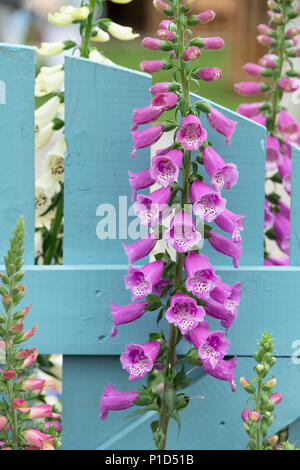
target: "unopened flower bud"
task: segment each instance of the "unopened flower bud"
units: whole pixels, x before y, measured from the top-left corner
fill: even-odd
[[[2,296],[2,302],[4,307],[8,307],[10,305],[11,301],[11,299],[9,295],[6,294]]]
[[[286,37],[290,39],[298,35],[300,31],[299,27],[293,27],[291,28],[286,31]]]
[[[11,369],[8,369],[3,372],[3,378],[9,380],[15,378],[16,378],[17,375],[15,371]]]
[[[261,419],[261,414],[259,412],[255,411],[251,411],[251,413],[249,413],[249,420],[252,422],[258,423]]]
[[[265,370],[265,368],[263,364],[258,364],[255,369],[256,369],[256,370],[258,374],[262,374]]]
[[[200,56],[201,52],[199,48],[195,46],[190,46],[192,47],[188,47],[183,53],[183,59],[186,61],[190,61],[197,60]]]
[[[276,392],[272,394],[271,394],[268,399],[275,405],[278,405],[283,399],[283,395],[281,393],[277,392]]]
[[[276,434],[273,435],[267,438],[267,440],[271,445],[275,445],[278,441],[278,435]]]
[[[255,389],[253,385],[244,377],[241,377],[240,379],[240,383],[241,385],[247,392],[252,394],[255,393]]]
[[[275,386],[277,381],[276,378],[272,378],[268,380],[263,386],[263,390],[265,391],[269,391]]]

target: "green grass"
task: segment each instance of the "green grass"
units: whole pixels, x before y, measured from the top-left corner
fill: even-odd
[[[229,108],[235,110],[242,100],[234,91],[233,87],[229,86],[225,78],[228,67],[228,63],[226,53],[223,49],[216,51],[204,51],[201,57],[197,62],[197,66],[202,67],[216,66],[221,68],[223,72],[223,76],[219,81],[208,83],[199,80],[200,88],[197,92],[202,96]],[[144,48],[136,43],[112,42],[103,46],[102,52],[115,63],[128,68],[136,70],[140,70],[139,65],[143,60],[150,60],[164,58],[166,57],[166,53],[151,51]],[[153,82],[170,81],[170,72],[169,70],[153,74]]]

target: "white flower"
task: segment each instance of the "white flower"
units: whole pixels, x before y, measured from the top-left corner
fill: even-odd
[[[46,42],[41,42],[41,47],[37,49],[37,53],[42,56],[50,56],[59,54],[64,51],[65,45],[63,42],[54,42],[50,43]]]
[[[39,257],[43,252],[43,239],[42,235],[41,230],[39,230],[35,232],[35,257]]]
[[[47,144],[51,138],[54,132],[53,128],[53,124],[51,121],[48,125],[42,128],[35,132],[35,149],[37,150],[41,148]]]
[[[35,112],[35,130],[36,132],[46,126],[51,122],[52,122],[58,111],[60,106],[60,99],[56,96],[55,96],[49,100],[43,105],[38,108]]]
[[[105,31],[98,27],[93,30],[97,34],[91,37],[91,40],[95,42],[106,42],[110,40],[110,38],[109,34]]]
[[[49,13],[48,16],[48,22],[58,26],[66,26],[72,24],[73,20],[72,16],[71,14],[63,13],[59,13],[55,12],[57,13]]]
[[[51,200],[54,195],[56,191],[57,185],[49,176],[48,174],[44,174],[36,183],[35,190],[35,208],[36,216],[39,216],[45,212],[49,208],[51,204]]]
[[[104,56],[98,51],[95,49],[94,49],[90,52],[89,57],[89,59],[95,62],[103,63],[109,65],[115,64],[113,62]]]
[[[57,182],[64,182],[64,156],[67,148],[63,133],[53,148],[48,154],[44,164],[45,169],[49,174],[52,179]]]
[[[133,29],[130,27],[125,27],[111,21],[108,25],[108,32],[114,37],[120,40],[132,40],[140,36],[141,35],[133,33]]]
[[[127,4],[131,2],[133,0],[110,0],[114,3],[121,4]]]
[[[86,6],[82,6],[84,7],[74,9],[72,12],[72,16],[73,20],[86,20],[90,13],[90,9]]]
[[[43,67],[40,73],[37,77],[35,83],[35,96],[40,97],[46,95],[55,91],[60,88],[64,81],[64,71],[62,70],[62,66],[55,67],[56,70],[50,67]]]

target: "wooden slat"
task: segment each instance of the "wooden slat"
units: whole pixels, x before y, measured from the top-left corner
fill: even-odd
[[[107,382],[112,382],[116,389],[123,391],[135,391],[144,381],[129,382],[127,373],[121,369],[119,359],[115,357],[73,357],[65,356],[64,361],[64,395],[63,404],[65,415],[63,435],[63,449],[114,449],[118,450],[135,449],[154,449],[149,423],[155,419],[152,413],[127,420],[123,419],[135,409],[110,412],[106,421],[100,421],[98,414],[99,399]],[[241,410],[252,405],[246,403],[249,396],[239,385],[236,392],[232,393],[229,384],[205,375],[200,370],[194,372],[192,385],[185,391],[191,396],[204,396],[204,399],[192,399],[188,408],[181,413],[182,423],[182,431],[179,440],[176,423],[171,420],[167,448],[178,450],[185,449],[189,450],[198,449],[213,450],[246,449],[247,439],[241,418]],[[300,368],[293,365],[289,359],[280,358],[273,370],[277,380],[276,390],[284,394],[284,400],[276,409],[276,418],[274,424],[270,429],[270,435],[285,427],[300,415]],[[237,384],[241,375],[252,379],[254,360],[250,358],[239,358],[236,373]],[[292,435],[294,440],[300,441],[299,425]]]
[[[25,258],[27,263],[32,263],[34,259],[34,84],[35,62],[35,52],[33,48],[0,44],[0,160],[1,164],[0,177],[0,257],[7,251],[9,239],[19,217],[24,214],[26,223],[26,243]]]
[[[53,353],[95,355],[120,354],[128,343],[146,341],[150,331],[156,330],[156,315],[149,312],[132,324],[120,326],[118,335],[113,340],[109,337],[112,326],[112,319],[110,311],[110,300],[123,304],[131,302],[129,293],[124,290],[123,279],[126,270],[126,266],[90,266],[26,267],[27,273],[25,282],[28,286],[26,301],[33,304],[28,324],[41,324],[30,344],[38,347],[39,353]],[[232,343],[230,354],[251,355],[256,340],[265,329],[274,333],[278,356],[291,356],[293,352],[292,343],[297,340],[300,329],[299,299],[300,268],[262,267],[243,267],[237,271],[229,267],[221,267],[216,269],[225,282],[232,284],[240,280],[243,284],[243,292],[238,318],[233,327],[229,330],[228,337]],[[220,328],[219,322],[210,322],[213,328]]]
[[[291,197],[291,224],[290,263],[293,266],[300,266],[300,187],[299,183],[300,167],[300,149],[294,146],[292,150],[292,174]]]
[[[151,79],[148,75],[116,66],[108,66],[80,59],[68,58],[66,62],[66,137],[68,144],[68,153],[66,159],[65,184],[65,223],[64,246],[64,262],[69,264],[78,263],[126,263],[126,258],[120,240],[99,240],[96,235],[96,227],[101,218],[95,215],[99,204],[111,204],[118,218],[119,196],[128,196],[128,209],[131,204],[131,193],[128,181],[128,169],[136,172],[144,170],[149,164],[150,150],[139,151],[135,159],[131,161],[130,156],[133,146],[130,131],[133,108],[148,106],[151,96],[148,91],[151,86]],[[117,231],[119,225],[117,220]]]

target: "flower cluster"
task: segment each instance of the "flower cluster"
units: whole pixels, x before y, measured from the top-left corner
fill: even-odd
[[[256,375],[250,382],[244,377],[240,377],[240,383],[246,392],[250,394],[255,404],[255,409],[245,408],[241,415],[244,424],[244,428],[249,436],[248,448],[252,450],[294,450],[294,447],[287,442],[279,442],[279,435],[272,435],[267,437],[269,428],[272,424],[275,418],[274,411],[276,407],[283,399],[282,393],[272,391],[277,383],[275,377],[267,378],[270,373],[270,369],[275,365],[276,359],[272,354],[274,350],[273,340],[270,334],[266,332],[262,336],[259,342],[259,350],[253,355],[257,364],[254,369]]]
[[[300,127],[282,104],[284,95],[298,90],[300,73],[294,69],[293,58],[300,56],[300,50],[297,46],[298,42],[297,37],[300,33],[300,27],[291,23],[300,13],[299,7],[295,7],[292,0],[270,0],[268,4],[269,24],[261,24],[257,27],[260,34],[256,37],[260,43],[269,47],[269,52],[259,60],[258,64],[248,63],[244,65],[244,72],[253,77],[265,77],[268,81],[259,82],[255,81],[242,82],[235,85],[236,92],[244,96],[252,96],[259,92],[265,92],[265,99],[261,102],[247,103],[240,105],[237,111],[241,114],[265,126],[268,134],[266,148],[266,168],[268,184],[265,205],[265,233],[266,239],[275,240],[282,253],[281,257],[274,257],[269,253],[267,244],[265,244],[265,265],[289,265],[290,229],[290,213],[289,206],[282,202],[278,184],[282,187],[289,196],[291,192],[291,160],[292,144],[300,146]]]
[[[24,332],[24,322],[30,310],[30,305],[14,312],[14,310],[24,297],[26,288],[20,283],[25,273],[21,271],[23,264],[24,222],[22,217],[17,225],[10,243],[10,248],[4,259],[7,274],[0,273],[0,277],[3,284],[0,287],[0,292],[5,313],[0,313],[0,362],[4,366],[0,370],[0,394],[4,397],[0,404],[0,450],[54,450],[58,448],[59,431],[61,430],[60,415],[54,412],[51,405],[43,404],[31,406],[30,402],[40,395],[45,385],[45,380],[37,379],[31,377],[30,367],[36,362],[38,354],[34,348],[24,349],[19,346],[33,336],[37,328],[37,325]],[[29,420],[34,420],[34,425],[28,424]]]
[[[42,105],[38,107],[35,113],[35,149],[39,150],[49,144],[55,133],[55,143],[53,147],[44,158],[42,164],[43,172],[41,177],[37,180],[35,194],[35,205],[36,215],[38,219],[36,235],[36,257],[39,264],[62,263],[63,207],[64,181],[64,157],[67,148],[64,136],[64,65],[62,61],[62,64],[53,66],[42,66],[35,82],[35,94],[38,104],[42,100]],[[96,45],[109,41],[111,36],[123,41],[134,39],[140,35],[133,33],[132,28],[119,25],[107,18],[101,18],[103,10],[103,0],[89,0],[82,3],[81,8],[76,8],[70,5],[62,6],[59,12],[49,13],[47,21],[58,26],[67,26],[73,24],[78,24],[81,36],[81,43],[77,45],[74,41],[68,40],[51,43],[42,43],[37,50],[38,56],[43,57],[58,55],[71,48],[74,55],[78,50],[80,56],[99,63],[112,64],[114,63],[97,50]],[[133,0],[109,0],[115,3],[124,4],[129,3]]]
[[[100,419],[106,419],[109,410],[126,409],[134,405],[145,406],[138,413],[154,410],[158,412],[158,420],[152,423],[155,444],[160,450],[165,448],[169,420],[174,419],[180,427],[179,411],[188,405],[189,397],[182,393],[176,393],[189,385],[189,380],[185,371],[186,362],[202,367],[211,376],[229,382],[233,391],[236,387],[234,380],[236,357],[226,360],[230,345],[223,330],[211,331],[207,321],[209,317],[217,318],[226,330],[232,325],[237,315],[241,291],[241,283],[230,286],[221,281],[207,255],[199,253],[199,244],[203,237],[195,221],[196,216],[205,221],[204,235],[214,249],[232,258],[236,268],[242,252],[243,215],[235,214],[228,209],[221,190],[229,189],[238,182],[238,171],[235,164],[225,162],[208,141],[201,114],[206,115],[212,128],[224,136],[227,146],[237,125],[205,101],[190,102],[190,83],[196,79],[214,82],[222,76],[221,71],[215,67],[200,68],[193,63],[208,49],[217,49],[225,45],[221,38],[192,38],[191,26],[207,23],[214,19],[215,13],[211,10],[189,16],[194,1],[180,0],[166,1],[154,0],[153,5],[169,17],[160,23],[156,38],[146,37],[143,41],[144,47],[167,52],[167,60],[142,61],[141,69],[152,73],[165,68],[173,70],[174,81],[158,83],[151,88],[152,99],[148,107],[134,110],[132,132],[134,147],[133,158],[139,149],[147,148],[158,141],[166,131],[174,130],[174,141],[169,147],[158,150],[152,159],[150,167],[139,173],[129,172],[129,179],[132,189],[135,211],[141,223],[151,228],[148,236],[130,245],[123,244],[130,266],[124,280],[125,286],[132,294],[132,303],[121,306],[111,302],[113,324],[112,337],[116,335],[118,326],[136,321],[148,311],[152,312],[159,309],[157,323],[164,317],[169,324],[170,332],[167,338],[164,333],[151,333],[148,342],[129,344],[121,355],[121,366],[128,372],[130,382],[148,376],[148,386],[129,393],[117,392],[110,383],[105,389],[100,401]],[[149,263],[141,267],[132,265],[149,255],[155,247],[160,237],[165,244]],[[176,347],[182,338],[192,347],[183,360],[177,360]],[[165,111],[174,109],[175,120],[164,121],[139,130],[139,127],[155,122]],[[159,187],[148,195],[138,194],[139,190],[151,187],[155,183]],[[230,238],[212,230],[212,222],[229,234]],[[211,180],[211,185],[202,181],[204,176]],[[202,177],[199,173],[201,167],[206,171]],[[152,386],[152,376],[158,386]]]

